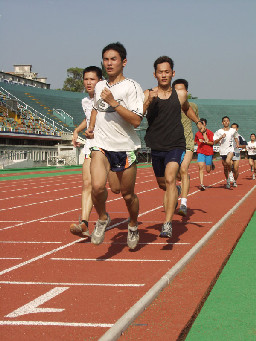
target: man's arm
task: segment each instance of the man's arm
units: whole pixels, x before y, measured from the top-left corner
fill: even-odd
[[[79,144],[81,143],[77,142],[78,134],[80,132],[85,129],[86,129],[87,125],[87,122],[85,118],[75,130],[74,130],[72,139],[72,143],[74,147],[77,147],[81,145]]]
[[[114,108],[117,113],[126,121],[131,124],[136,128],[140,125],[142,118],[142,117],[131,111],[127,109],[121,105],[114,99],[113,95],[109,89],[106,88],[102,90],[101,97],[105,102]]]
[[[188,100],[187,99],[187,91],[185,90],[176,90],[181,106],[181,108],[187,117],[189,118],[196,124],[199,131],[203,130],[203,124],[202,124],[192,108],[189,104]]]
[[[94,129],[96,121],[97,111],[94,109],[92,109],[91,114],[89,126],[87,130],[85,132],[85,136],[89,139],[95,138],[94,137]]]
[[[157,97],[158,95],[158,90],[159,89],[155,88],[152,90],[148,90],[148,89],[144,91],[144,95],[143,112],[143,116],[145,116],[147,110],[150,104],[152,103],[153,99]]]

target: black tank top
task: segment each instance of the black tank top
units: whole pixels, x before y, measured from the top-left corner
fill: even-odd
[[[153,100],[149,107],[147,111],[147,116],[148,126],[145,137],[145,141],[147,146],[153,150],[164,151],[169,151],[177,148],[185,150],[186,146],[183,126],[181,122],[181,107],[180,102],[178,98],[177,92],[173,88],[171,95],[168,99],[161,99],[158,97]]]

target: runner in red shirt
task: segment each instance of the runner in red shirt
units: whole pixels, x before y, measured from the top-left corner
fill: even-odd
[[[199,189],[203,191],[206,189],[203,183],[204,172],[205,164],[206,166],[206,170],[208,174],[212,170],[214,170],[215,166],[214,166],[212,161],[213,157],[213,143],[214,145],[213,138],[214,134],[212,131],[208,130],[206,126],[207,124],[207,120],[202,118],[200,120],[203,124],[205,127],[204,133],[199,131],[195,134],[195,142],[198,146],[197,151],[198,157],[198,161],[197,159],[199,170],[200,185]]]

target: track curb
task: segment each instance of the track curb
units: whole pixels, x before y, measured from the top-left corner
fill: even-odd
[[[125,313],[103,336],[99,338],[99,341],[114,341],[118,339],[121,335],[128,327],[152,302],[159,294],[173,279],[189,262],[206,243],[212,236],[223,224],[237,209],[250,195],[256,188],[256,185],[240,200],[216,223],[200,241],[195,244],[190,251],[163,276],[161,278],[146,294]]]

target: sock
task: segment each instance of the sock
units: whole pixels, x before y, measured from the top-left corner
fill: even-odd
[[[181,198],[181,205],[183,205],[187,206],[187,198]]]
[[[84,220],[81,221],[84,222],[88,229],[88,221]]]

